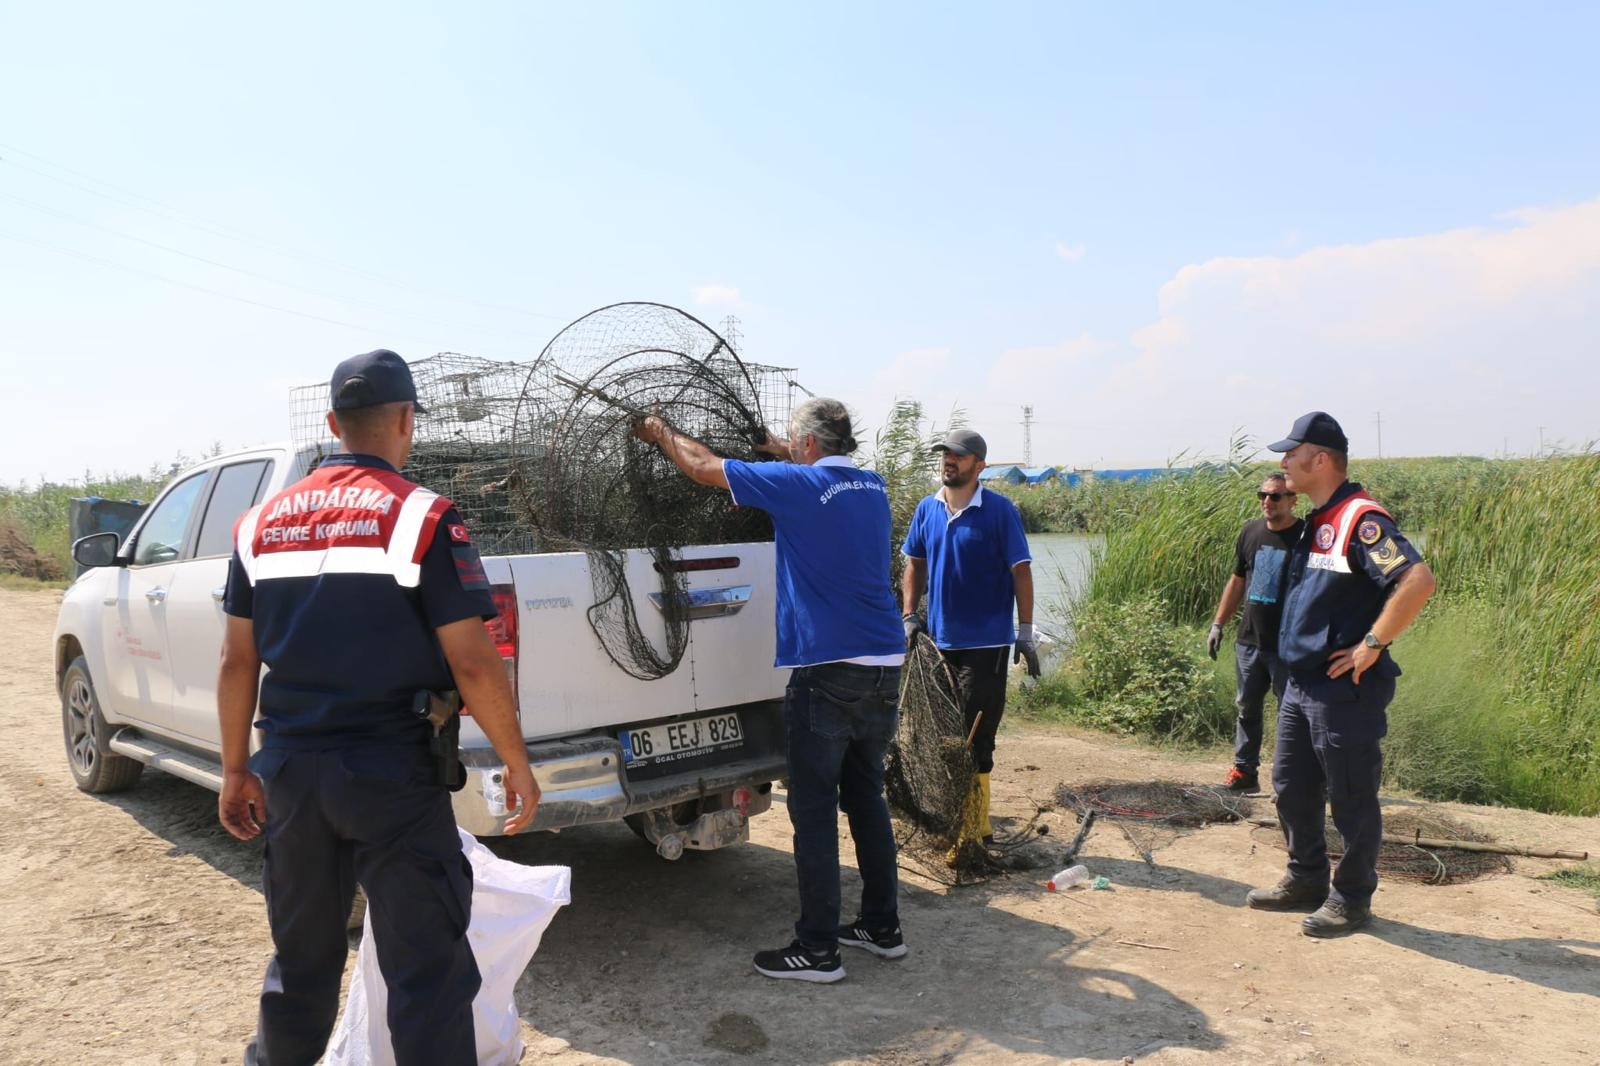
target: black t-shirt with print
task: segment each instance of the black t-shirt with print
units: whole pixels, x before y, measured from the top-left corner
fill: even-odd
[[[1236,544],[1234,574],[1244,580],[1246,586],[1237,637],[1237,643],[1258,647],[1265,651],[1276,652],[1281,618],[1285,568],[1289,552],[1300,536],[1305,521],[1298,519],[1281,531],[1270,530],[1264,517],[1250,522],[1243,527]]]

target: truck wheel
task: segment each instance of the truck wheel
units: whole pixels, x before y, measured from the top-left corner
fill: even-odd
[[[110,729],[101,712],[85,660],[81,656],[74,659],[63,676],[61,691],[63,733],[69,768],[78,788],[89,793],[107,793],[129,788],[139,779],[145,765],[138,760],[116,754],[109,749]]]

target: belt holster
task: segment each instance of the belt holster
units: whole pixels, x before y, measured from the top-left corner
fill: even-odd
[[[466,772],[460,758],[459,748],[461,699],[457,690],[440,691],[422,690],[414,696],[413,711],[420,717],[428,721],[432,730],[429,742],[429,748],[435,765],[437,782],[448,790],[454,792],[462,789],[466,782]]]

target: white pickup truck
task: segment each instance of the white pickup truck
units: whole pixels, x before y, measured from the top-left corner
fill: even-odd
[[[487,624],[511,672],[526,749],[543,794],[532,828],[548,830],[623,819],[668,859],[688,848],[707,850],[748,839],[748,818],[769,808],[771,785],[784,775],[783,673],[774,668],[774,545],[760,542],[694,546],[681,550],[691,634],[679,668],[656,680],[639,680],[615,666],[584,615],[592,599],[589,557],[582,553],[485,556],[483,560],[500,615]],[[147,764],[217,791],[221,786],[216,684],[223,619],[221,603],[235,519],[250,506],[302,476],[316,449],[285,446],[253,448],[205,461],[173,480],[123,541],[113,532],[76,541],[73,558],[89,568],[65,592],[55,632],[54,654],[68,763],[80,789],[99,793],[130,787]],[[461,747],[469,783],[453,797],[458,823],[477,836],[502,834],[506,815],[501,763],[469,715],[462,720]],[[648,550],[626,552],[629,583],[643,634],[664,647],[660,584]]]

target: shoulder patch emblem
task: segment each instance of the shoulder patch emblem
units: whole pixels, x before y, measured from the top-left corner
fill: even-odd
[[[448,532],[452,541],[459,543],[470,543],[470,537],[467,529],[464,524],[456,523],[448,525]]]
[[[1407,560],[1392,538],[1385,538],[1383,543],[1369,552],[1369,561],[1378,569],[1380,573],[1385,575]]]
[[[1361,543],[1368,545],[1376,544],[1383,535],[1380,525],[1375,521],[1369,519],[1361,522],[1357,531],[1357,536]]]
[[[1335,528],[1330,524],[1325,523],[1318,526],[1315,536],[1315,542],[1318,549],[1326,550],[1333,545],[1336,534]]]

